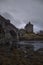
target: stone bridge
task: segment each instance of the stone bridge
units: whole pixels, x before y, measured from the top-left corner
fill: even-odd
[[[5,19],[4,17],[0,15],[0,28],[2,31],[2,27],[5,33],[9,33],[10,31],[10,34],[15,38],[13,39],[19,40],[18,32],[18,28],[16,28],[11,22],[10,24],[10,20]]]

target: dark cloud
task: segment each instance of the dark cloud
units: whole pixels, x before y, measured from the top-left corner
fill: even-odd
[[[11,19],[12,23],[14,24],[19,28],[24,27],[24,25],[28,22],[29,22],[30,19],[31,23],[35,24],[34,25],[34,30],[37,30],[35,31],[42,29],[43,31],[43,0],[0,0],[0,11],[5,17]],[[6,11],[7,13],[8,14],[5,13]],[[3,14],[3,13],[4,13],[5,14]]]

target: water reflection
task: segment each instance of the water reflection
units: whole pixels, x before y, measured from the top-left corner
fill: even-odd
[[[21,45],[25,45],[23,46],[27,45],[30,46],[28,45],[33,45],[34,49],[34,51],[38,50],[39,48],[43,48],[43,41],[20,41],[19,44]]]

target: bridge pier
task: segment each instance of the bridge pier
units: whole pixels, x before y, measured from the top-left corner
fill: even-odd
[[[17,41],[19,41],[19,35],[17,31]]]

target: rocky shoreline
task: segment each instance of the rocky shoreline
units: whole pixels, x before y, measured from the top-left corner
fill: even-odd
[[[30,49],[26,49],[26,52],[20,49],[13,47],[12,46],[8,52],[8,47],[6,46],[7,47],[3,46],[5,47],[0,47],[0,65],[43,65],[43,54],[38,52],[38,51],[35,52]]]

